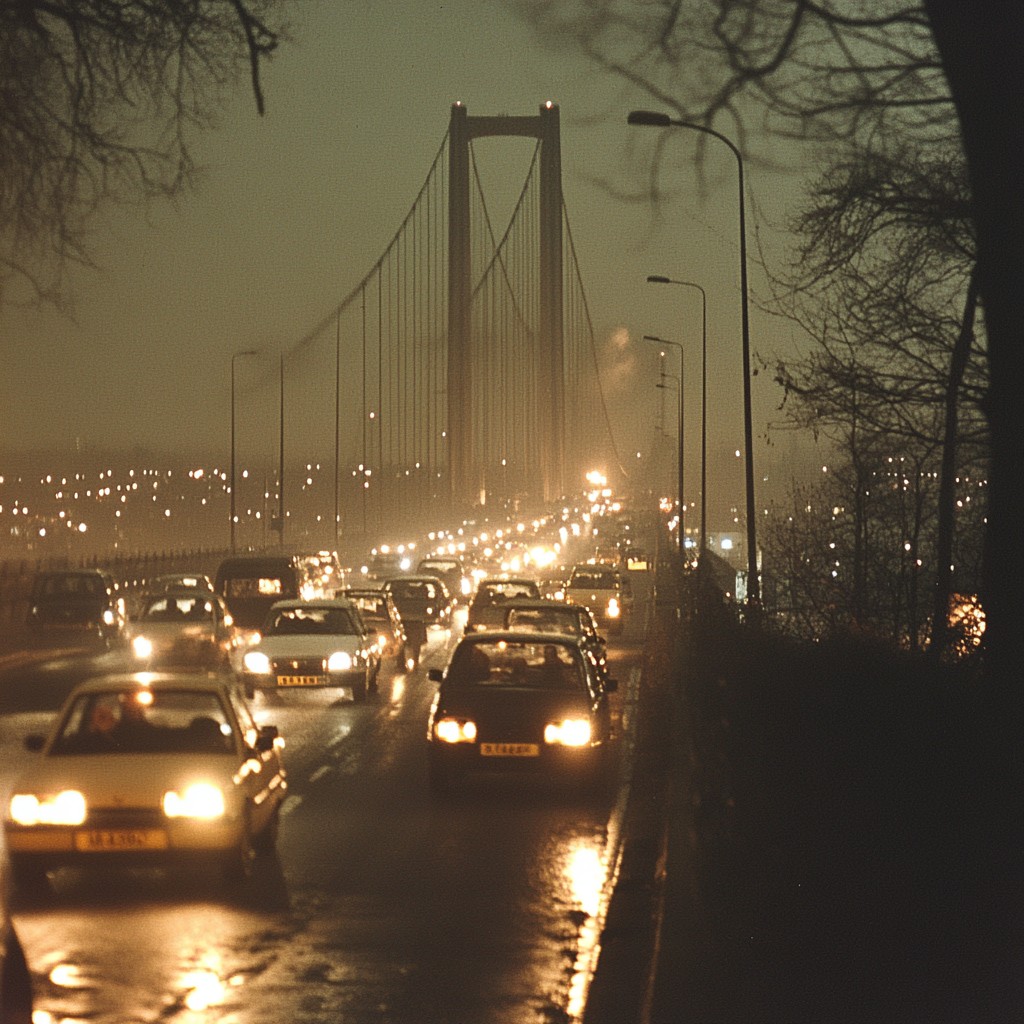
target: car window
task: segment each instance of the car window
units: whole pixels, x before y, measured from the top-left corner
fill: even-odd
[[[508,629],[563,633],[570,635],[575,635],[580,632],[578,616],[571,613],[567,614],[555,609],[530,609],[512,607],[507,613],[506,622]]]
[[[586,685],[584,668],[579,653],[572,648],[555,643],[501,640],[487,643],[461,644],[454,653],[446,678],[447,682],[455,688],[479,688],[490,689],[513,688],[548,689],[563,691],[581,691]]]
[[[134,753],[231,753],[234,749],[233,731],[220,696],[215,692],[133,689],[82,694],[75,702],[64,720],[51,748],[51,754],[75,754],[88,755]]]
[[[294,608],[283,609],[273,613],[264,631],[265,635],[353,635],[360,632],[352,616],[347,609],[332,608],[317,606],[303,606]]]

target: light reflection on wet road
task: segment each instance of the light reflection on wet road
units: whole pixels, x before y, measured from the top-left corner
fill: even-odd
[[[214,879],[145,872],[102,875],[60,872],[55,897],[43,903],[15,903],[17,925],[36,980],[38,1022],[157,1022],[256,1024],[341,1021],[374,1024],[567,1022],[581,1014],[617,855],[619,792],[586,798],[542,782],[471,781],[454,801],[437,801],[427,792],[424,729],[433,689],[424,668],[383,678],[379,698],[357,706],[322,692],[256,698],[257,718],[280,726],[291,788],[282,819],[278,860],[261,863],[252,896],[242,904],[223,897]],[[628,710],[637,685],[636,651],[618,651],[614,671],[621,681],[614,707]],[[27,718],[0,720],[0,763],[5,791],[16,756],[10,745]],[[433,638],[426,665],[443,664],[452,639],[439,634]]]

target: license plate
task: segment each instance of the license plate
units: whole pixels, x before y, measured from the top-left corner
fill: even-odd
[[[539,745],[531,743],[480,743],[480,756],[491,757],[538,757],[540,752]]]
[[[158,829],[141,829],[137,830],[99,830],[83,831],[75,833],[75,847],[79,852],[98,852],[144,850],[159,850],[166,849],[168,845],[166,831]]]
[[[328,684],[328,677],[321,675],[285,675],[276,677],[278,686],[290,686],[294,687],[311,686],[323,686]]]

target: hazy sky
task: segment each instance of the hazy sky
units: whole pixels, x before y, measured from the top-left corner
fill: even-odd
[[[628,110],[651,103],[551,42],[544,47],[500,4],[471,0],[323,3],[300,3],[293,36],[263,73],[268,112],[261,119],[242,81],[217,130],[199,138],[194,151],[205,172],[200,190],[170,205],[118,211],[95,236],[94,250],[102,270],[75,273],[76,321],[48,311],[0,310],[0,449],[142,446],[165,451],[227,452],[231,353],[254,346],[265,352],[263,368],[240,369],[239,431],[251,456],[273,457],[276,443],[275,362],[364,277],[408,212],[446,132],[452,102],[461,101],[472,115],[534,114],[547,99],[560,105],[562,129],[563,189],[587,294],[605,360],[618,440],[625,451],[649,445],[659,406],[656,349],[637,340],[647,332],[688,344],[686,391],[690,438],[699,430],[700,302],[695,290],[645,284],[648,273],[700,282],[708,292],[710,447],[724,452],[742,445],[736,164],[724,146],[708,146],[704,195],[695,169],[690,189],[656,221],[649,207],[618,202],[593,181],[643,171],[645,148],[635,136],[655,130],[625,125]],[[767,179],[748,167],[748,244],[752,256],[797,192],[794,179]],[[488,195],[520,189],[533,143],[529,140],[485,140],[476,144]],[[752,313],[752,349],[766,357],[793,345],[789,327]],[[755,433],[762,434],[780,399],[768,373],[754,379]],[[696,133],[678,132],[680,152],[696,154]],[[762,279],[752,266],[752,288]]]

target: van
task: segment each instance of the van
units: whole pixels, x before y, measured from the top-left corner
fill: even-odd
[[[214,584],[216,592],[222,596],[236,624],[243,629],[256,630],[261,627],[271,607],[275,602],[287,599],[309,599],[333,596],[334,591],[345,583],[336,555],[330,551],[313,554],[231,556],[223,560],[217,570]]]

